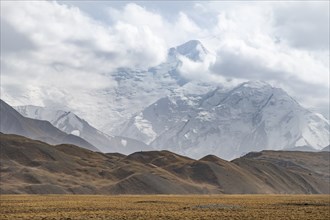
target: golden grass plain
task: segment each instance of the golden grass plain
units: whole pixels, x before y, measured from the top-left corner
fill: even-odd
[[[0,220],[33,219],[67,219],[101,219],[113,220],[163,219],[188,219],[186,220],[209,219],[213,220],[220,219],[295,219],[304,220],[319,219],[330,220],[330,195],[126,195],[114,196],[92,195],[1,195]]]

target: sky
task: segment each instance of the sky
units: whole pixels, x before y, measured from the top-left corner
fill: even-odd
[[[212,55],[212,59],[207,59],[202,63],[186,63],[186,68],[182,68],[182,75],[193,80],[213,81],[217,79],[221,83],[254,80],[264,80],[277,87],[281,87],[305,107],[329,117],[329,1],[213,1],[140,1],[134,2],[122,1],[1,1],[1,98],[13,105],[21,105],[30,104],[48,106],[56,105],[60,108],[67,108],[72,97],[78,97],[83,91],[107,88],[117,85],[105,74],[119,67],[144,68],[155,66],[165,61],[168,49],[194,39],[200,40]]]

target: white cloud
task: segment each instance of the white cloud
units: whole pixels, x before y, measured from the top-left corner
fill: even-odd
[[[185,13],[181,12],[179,14],[179,18],[175,25],[176,29],[180,30],[181,29],[185,32],[189,33],[193,33],[195,34],[200,32],[201,30],[193,21],[189,19],[189,18]]]
[[[65,1],[60,3],[45,1],[6,1],[1,3],[1,53],[1,96],[11,99],[16,104],[49,104],[52,100],[61,105],[83,102],[93,105],[94,98],[88,95],[88,91],[117,86],[106,74],[121,66],[142,68],[158,64],[166,59],[167,49],[193,39],[199,39],[213,54],[202,62],[193,62],[182,57],[183,64],[180,70],[183,76],[192,80],[200,79],[223,82],[230,80],[237,83],[243,80],[262,79],[282,86],[307,107],[321,109],[326,114],[329,109],[329,30],[329,2],[226,2],[218,1],[193,3],[191,8],[186,4],[172,2],[174,9],[168,14],[169,4],[164,4],[164,10],[149,2],[123,3],[119,8],[110,3],[102,3],[102,7],[108,5],[107,14],[112,20],[95,20],[95,16],[82,11],[79,7],[71,6]],[[90,9],[90,13],[98,14]]]
[[[189,40],[193,39],[197,39],[206,34],[207,31],[201,28],[184,12],[180,11],[173,21],[171,22],[155,12],[149,11],[145,8],[137,4],[133,3],[128,3],[123,9],[109,8],[108,13],[112,20],[114,24],[124,24],[133,26],[138,27],[147,28],[151,30],[152,34],[158,38],[163,40],[163,45],[165,45],[167,50],[170,47],[176,46]],[[156,46],[160,44],[153,44]]]
[[[283,87],[295,98],[306,107],[320,110],[329,118],[329,18],[329,11],[324,9],[329,7],[329,3],[295,2],[289,4],[257,2],[253,4],[226,5],[225,9],[214,12],[218,17],[218,24],[212,31],[214,38],[207,42],[209,47],[217,49],[217,60],[211,69],[214,73],[230,79],[254,80],[264,80]],[[211,11],[215,9],[215,4],[222,4],[212,2],[208,7],[212,7]]]
[[[329,29],[330,24],[329,13],[329,1],[318,1],[310,2],[306,1],[304,2],[291,2],[283,4],[277,4],[277,7],[274,8],[274,21],[276,33],[280,38],[285,40],[294,47],[307,49],[314,50],[328,50],[329,46]]]
[[[69,104],[65,100],[77,99],[82,101],[82,94],[87,94],[89,90],[95,90],[105,88],[110,88],[116,85],[114,81],[105,74],[120,66],[131,67],[146,67],[157,64],[163,61],[167,53],[167,49],[162,39],[155,35],[148,25],[138,26],[128,23],[119,22],[113,26],[108,26],[101,22],[94,20],[75,7],[71,7],[55,2],[36,1],[32,2],[7,2],[1,3],[1,23],[5,23],[8,27],[2,35],[2,44],[16,45],[7,34],[24,36],[27,42],[31,42],[32,47],[22,51],[9,48],[10,52],[1,57],[1,89],[14,104],[29,104],[48,105],[53,102],[59,105]],[[16,30],[8,33],[8,29]],[[92,97],[85,96],[83,97],[93,99]]]
[[[185,78],[189,80],[193,80],[206,82],[210,82],[221,83],[226,81],[225,77],[223,77],[219,75],[214,75],[210,70],[210,66],[213,66],[215,62],[216,58],[213,54],[209,53],[204,57],[202,57],[202,60],[194,61],[184,56],[178,56],[182,63],[179,69],[180,74]]]
[[[108,11],[109,15],[112,19],[114,22],[118,22],[119,19],[121,22],[128,23],[135,26],[147,26],[154,30],[157,29],[162,29],[164,24],[163,18],[158,14],[154,13],[153,13],[135,3],[129,3],[125,5],[125,6],[122,10],[113,8],[109,8]]]

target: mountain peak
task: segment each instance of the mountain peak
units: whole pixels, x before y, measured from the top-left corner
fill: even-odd
[[[245,87],[258,89],[266,87],[273,87],[270,84],[264,81],[258,80],[250,80],[252,81],[248,81],[241,84],[242,87]]]
[[[196,49],[199,45],[200,46],[205,50],[206,53],[206,51],[202,44],[199,40],[191,40],[183,44],[176,47],[178,51],[183,52],[185,52]]]
[[[21,135],[34,139],[44,141],[50,144],[60,144],[64,143],[77,145],[87,149],[95,151],[100,151],[98,149],[84,139],[66,133],[53,126],[49,121],[28,118],[23,116],[17,111],[2,100],[0,98],[0,114],[1,122],[0,131],[3,133]]]
[[[197,40],[191,40],[187,42],[174,48],[171,48],[169,54],[172,55],[178,55],[178,54],[186,57],[193,61],[202,61],[204,58],[208,53],[207,49],[203,46],[201,42]]]

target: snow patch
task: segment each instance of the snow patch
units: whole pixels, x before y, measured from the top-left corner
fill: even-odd
[[[127,145],[127,140],[121,139],[121,143],[125,148]]]
[[[301,138],[296,142],[295,146],[306,146],[307,144],[305,140],[303,139],[305,138]]]
[[[139,131],[148,137],[147,141],[146,139],[146,144],[150,144],[157,136],[156,132],[153,130],[152,125],[149,121],[144,119],[143,116],[142,112],[141,114],[135,117],[135,119],[134,124]]]
[[[76,136],[80,136],[80,131],[78,130],[73,130],[71,133],[71,134]]]
[[[199,112],[196,118],[200,119],[202,121],[212,121],[213,115],[212,113],[206,111],[202,111],[200,112]]]

